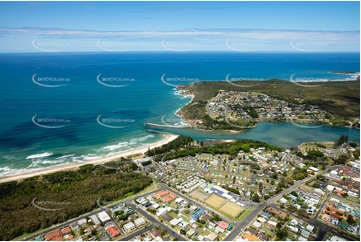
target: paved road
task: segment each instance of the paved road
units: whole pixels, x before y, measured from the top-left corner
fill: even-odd
[[[317,175],[313,175],[313,176],[307,178],[301,181],[299,181],[295,182],[295,184],[285,189],[276,195],[264,202],[259,204],[242,222],[238,223],[237,224],[233,230],[225,239],[227,241],[231,241],[235,239],[250,222],[254,219],[255,219],[258,214],[266,208],[264,207],[271,205],[276,201],[280,199],[283,195],[292,191],[305,183],[310,180],[315,179]],[[325,171],[322,172],[318,175],[326,173],[325,172]]]
[[[159,222],[156,218],[148,214],[148,213],[141,209],[138,209],[135,204],[134,205],[130,200],[126,201],[127,206],[131,207],[136,211],[146,218],[155,226],[160,226],[164,228],[171,236],[175,237],[180,241],[182,241],[187,240],[187,239],[176,233],[175,232],[175,231],[169,228],[163,224]],[[135,233],[131,235],[130,234],[131,238],[130,239],[134,238],[134,237],[139,235],[142,233]],[[123,240],[122,238],[121,240]]]
[[[142,234],[148,231],[149,230],[153,229],[156,226],[153,224],[151,225],[150,225],[142,229],[137,231],[132,234],[127,236],[120,239],[119,241],[129,241],[133,239],[133,238]]]
[[[339,237],[345,238],[349,241],[359,241],[359,238],[346,234],[337,232],[335,229],[325,224],[318,220],[317,221],[317,217],[313,218],[309,218],[309,219],[301,217],[294,213],[291,215],[301,220],[303,220],[312,225],[319,228],[321,230],[325,231],[325,233],[326,235],[326,232],[330,232],[334,234]],[[289,213],[289,211],[279,208],[276,204],[272,204],[268,206],[270,206],[279,210],[280,210],[285,213]]]

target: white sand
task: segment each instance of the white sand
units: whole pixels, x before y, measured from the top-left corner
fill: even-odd
[[[60,171],[77,169],[79,167],[88,164],[101,164],[105,163],[109,161],[118,159],[121,157],[127,157],[131,155],[142,153],[143,154],[150,149],[157,147],[159,147],[172,141],[178,137],[178,135],[166,134],[162,140],[150,145],[137,148],[125,151],[115,155],[104,158],[89,161],[79,162],[81,163],[62,164],[41,169],[27,173],[20,174],[0,177],[0,183],[9,181],[20,180],[34,176],[42,175]]]

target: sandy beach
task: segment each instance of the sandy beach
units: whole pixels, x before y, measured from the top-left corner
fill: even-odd
[[[38,170],[15,175],[3,176],[5,177],[0,177],[0,183],[18,180],[20,180],[34,176],[42,175],[60,171],[77,169],[79,167],[83,165],[90,164],[102,164],[119,158],[141,153],[144,154],[148,149],[152,149],[156,147],[159,147],[172,141],[178,137],[178,135],[168,134],[164,134],[164,138],[161,140],[155,143],[137,148],[128,150],[115,155],[99,159],[88,161],[86,161],[79,163],[62,164],[53,166]]]

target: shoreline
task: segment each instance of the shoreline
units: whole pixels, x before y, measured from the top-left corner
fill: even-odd
[[[60,171],[73,170],[77,169],[81,166],[85,165],[90,164],[96,165],[105,163],[119,158],[141,153],[144,154],[148,149],[152,149],[156,147],[159,147],[172,141],[178,137],[178,135],[172,134],[164,134],[163,139],[157,142],[128,150],[119,153],[111,156],[93,160],[76,163],[68,163],[56,165],[44,168],[40,168],[32,172],[26,172],[19,174],[11,175],[0,177],[0,183],[3,183],[13,181],[17,181],[36,176],[43,175]]]

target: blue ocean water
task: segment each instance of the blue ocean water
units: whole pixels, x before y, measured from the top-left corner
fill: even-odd
[[[335,71],[359,72],[360,58],[358,53],[327,54],[313,53],[187,53],[153,53],[126,52],[122,53],[46,53],[0,54],[1,87],[0,92],[0,175],[7,175],[68,162],[79,162],[111,155],[128,149],[146,145],[160,140],[162,135],[146,132],[145,122],[162,123],[165,117],[168,123],[179,125],[183,122],[173,113],[191,100],[183,96],[173,88],[179,84],[200,81],[211,81],[224,80],[227,75],[231,78],[261,80],[276,78],[287,80],[291,77],[308,80],[347,80],[352,76],[331,73]],[[298,129],[293,124],[261,124],[256,128],[238,135],[214,132],[202,132],[191,130],[163,130],[170,132],[189,135],[197,139],[234,139],[251,138],[290,147],[304,141],[335,140],[340,134],[348,133],[351,139],[359,140],[359,130],[343,129],[332,127],[322,127],[317,130],[317,134]],[[293,131],[294,137],[286,135]]]

